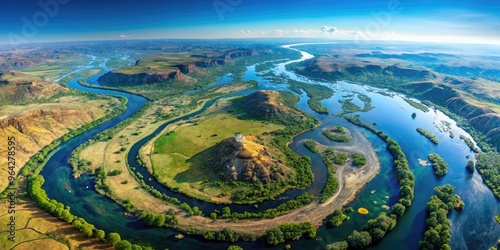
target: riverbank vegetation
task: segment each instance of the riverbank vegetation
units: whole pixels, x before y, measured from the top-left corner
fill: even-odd
[[[238,241],[239,240],[245,240],[247,241],[254,240],[254,238],[248,235],[241,233],[236,232],[228,228],[225,228],[220,231],[216,231],[216,232],[212,231],[208,231],[203,235],[204,239],[214,241],[228,242],[232,242],[233,243]]]
[[[343,110],[342,114],[348,114],[357,112],[361,110],[361,107],[358,106],[351,101],[354,99],[350,98],[345,98],[347,99],[339,100],[339,103],[341,103],[342,109]]]
[[[495,196],[500,199],[500,153],[493,151],[485,152],[476,155],[477,160],[476,163],[476,167],[483,178],[488,187],[492,190]]]
[[[309,238],[314,238],[316,235],[316,228],[309,222],[302,223],[297,224],[293,223],[286,224],[282,224],[275,228],[268,230],[264,235],[265,241],[266,239],[267,244],[276,246],[277,245],[285,242],[289,240],[293,240],[294,241],[299,240],[302,236],[306,236]]]
[[[324,135],[331,140],[337,142],[348,142],[352,139],[347,136],[347,132],[346,131],[347,129],[341,126],[336,126],[336,127],[324,130],[323,132],[323,136]]]
[[[351,218],[345,214],[344,213],[341,209],[336,209],[329,220],[328,221],[330,226],[333,227],[337,227],[341,226],[343,222],[348,220]]]
[[[39,176],[29,178],[28,183],[27,193],[39,207],[60,219],[72,225],[77,230],[89,238],[108,239],[108,243],[113,245],[117,244],[121,241],[119,235],[115,233],[110,233],[107,238],[104,231],[96,228],[93,224],[89,223],[83,218],[73,215],[70,211],[70,207],[51,199],[50,200],[42,186],[45,181],[42,175],[37,175]],[[144,248],[136,244],[132,245],[138,249],[152,249],[150,248]],[[111,239],[118,239],[115,241]]]
[[[328,109],[321,104],[321,101],[332,97],[334,93],[332,89],[321,85],[309,84],[293,80],[288,80],[289,88],[299,94],[302,94],[304,90],[309,98],[307,103],[310,108],[314,111],[320,114],[329,114]]]
[[[480,152],[479,148],[477,148],[471,139],[463,135],[460,135],[460,139],[464,140],[464,141],[470,149],[472,151],[476,153],[480,153]]]
[[[334,160],[338,155],[335,151],[330,148],[323,149],[321,150],[317,148],[317,142],[313,140],[309,139],[304,142],[305,146],[312,152],[316,154],[321,157],[323,161],[327,168],[327,180],[324,188],[320,196],[320,202],[324,202],[334,195],[338,191],[339,187],[339,183],[335,175],[335,171]],[[339,165],[343,165],[346,163],[344,160],[343,164],[339,164],[335,163],[335,164]],[[342,154],[344,156],[348,157],[346,154]]]
[[[429,108],[423,104],[419,102],[406,98],[404,98],[402,99],[413,107],[424,112],[428,112],[429,110]],[[416,114],[415,115],[416,117]]]
[[[427,204],[427,218],[425,222],[427,228],[424,234],[423,240],[420,241],[420,245],[421,249],[451,249],[449,243],[451,239],[450,228],[450,222],[447,217],[450,212],[455,208],[460,201],[459,197],[454,194],[454,187],[448,184],[434,188],[435,195],[432,196]]]
[[[477,144],[481,149],[474,147],[480,152],[475,155],[477,160],[476,163],[476,168],[481,175],[484,181],[496,197],[500,199],[500,154],[495,146],[497,143],[489,139],[480,131],[470,124],[470,122],[465,118],[449,111],[447,108],[441,106],[437,106],[439,110],[450,117],[457,122],[457,125],[469,133]],[[471,145],[473,145],[471,140]],[[471,148],[471,150],[475,150]]]
[[[448,170],[448,165],[439,155],[435,153],[432,153],[428,155],[429,160],[433,163],[432,164],[435,174],[441,177],[442,176],[446,175],[446,174]]]
[[[354,155],[353,153],[353,164],[357,166],[357,167],[361,167],[365,165],[366,165],[367,161],[366,158],[359,154],[355,153]]]
[[[417,128],[417,131],[421,134],[428,138],[429,140],[435,144],[438,144],[439,142],[438,138],[433,134],[431,132],[424,130],[426,129],[421,128]]]
[[[375,107],[371,105],[372,100],[369,96],[364,94],[358,93],[357,96],[359,100],[363,102],[364,106],[360,111],[363,112],[367,112],[375,108]]]
[[[397,222],[411,206],[414,196],[414,176],[409,168],[409,164],[406,157],[399,144],[383,132],[376,129],[372,126],[364,122],[357,116],[343,116],[343,118],[354,124],[367,129],[374,133],[381,139],[386,142],[388,150],[394,159],[394,172],[400,187],[400,198],[392,207],[392,212],[389,216],[385,213],[380,213],[378,217],[372,220],[368,221],[364,231],[359,232],[355,231],[348,237],[347,242],[350,248],[363,248],[379,241],[389,232],[395,227]]]
[[[370,97],[366,95],[359,93],[356,95],[359,100],[363,102],[364,106],[362,108],[355,104],[353,101],[354,96],[353,95],[347,96],[343,99],[338,101],[341,105],[342,109],[343,110],[342,115],[359,112],[367,112],[375,108],[375,107],[372,106],[371,101],[372,101]]]

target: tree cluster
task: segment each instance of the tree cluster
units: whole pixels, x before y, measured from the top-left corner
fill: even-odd
[[[139,213],[138,217],[148,225],[153,226],[160,227],[165,226],[169,227],[173,227],[177,226],[178,222],[178,219],[172,214],[157,214],[144,211],[143,211]]]
[[[466,169],[470,172],[471,172],[471,173],[475,171],[475,165],[474,161],[468,161],[466,165]]]
[[[233,230],[226,228],[222,230],[217,232],[208,231],[204,234],[204,238],[208,240],[219,241],[235,242],[237,241],[244,236],[239,233],[233,231]]]
[[[230,218],[234,220],[238,220],[254,218],[265,218],[267,219],[276,217],[294,209],[300,207],[304,206],[313,202],[316,198],[315,196],[307,194],[308,193],[303,193],[303,194],[294,199],[288,201],[274,208],[271,208],[264,211],[258,212],[250,212],[246,211],[242,213],[235,212],[231,213],[230,207],[223,207],[222,214],[218,217],[225,219]]]
[[[448,169],[448,165],[439,155],[435,153],[432,153],[428,155],[429,160],[433,163],[433,167],[435,174],[439,176],[443,176],[446,175]]]
[[[82,218],[73,215],[70,211],[70,207],[66,206],[63,204],[52,199],[49,199],[46,193],[42,188],[42,186],[45,180],[44,180],[43,176],[39,175],[29,180],[28,187],[27,191],[29,195],[38,206],[46,211],[59,218],[73,225],[75,229],[81,232],[88,237],[94,237],[102,239],[105,235],[104,231],[96,229],[94,225],[87,222]]]
[[[423,240],[420,243],[421,249],[450,249],[449,242],[451,238],[450,229],[450,222],[447,217],[450,211],[454,208],[458,201],[457,197],[454,193],[454,187],[448,184],[446,185],[434,188],[435,195],[431,197],[427,205],[428,214],[425,222],[427,228],[424,234]]]
[[[344,134],[340,134],[332,133],[332,132],[328,130],[324,130],[326,131],[323,131],[323,135],[324,135],[331,140],[337,142],[349,142],[350,140],[351,139]],[[343,128],[341,126],[342,130],[343,132]]]
[[[341,209],[336,209],[329,220],[329,225],[333,227],[337,227],[339,226],[345,221],[351,219],[346,215],[345,215]]]
[[[424,130],[426,129],[421,128],[417,128],[417,131],[421,134],[428,138],[429,140],[435,144],[438,144],[439,142],[438,138],[433,134],[431,132]]]
[[[479,148],[476,147],[471,139],[463,135],[460,135],[460,137],[467,145],[470,149],[471,150],[475,152],[476,153],[480,153],[480,152]]]
[[[297,224],[293,223],[286,224],[282,224],[275,228],[269,230],[263,235],[269,245],[277,245],[284,242],[288,240],[298,240],[304,235],[308,235],[306,236],[313,239],[316,235],[316,230],[312,223],[308,222],[305,222]]]
[[[483,178],[485,182],[490,188],[493,192],[496,197],[500,199],[500,153],[492,151],[486,152],[476,155],[477,160],[476,163],[476,167]]]
[[[353,155],[353,162],[356,166],[360,167],[366,165],[367,161],[366,158],[359,154],[355,153]]]
[[[396,226],[397,219],[401,218],[411,205],[414,197],[414,174],[410,171],[407,159],[399,144],[383,132],[376,129],[370,125],[360,120],[359,117],[343,116],[345,119],[354,124],[365,128],[371,131],[384,141],[386,142],[388,151],[390,152],[394,159],[394,172],[400,187],[400,198],[397,203],[393,205],[392,212],[389,216],[382,212],[376,219],[369,221],[364,231],[361,232],[355,231],[349,237],[347,241],[350,247],[355,248],[363,248],[381,239],[391,230]]]

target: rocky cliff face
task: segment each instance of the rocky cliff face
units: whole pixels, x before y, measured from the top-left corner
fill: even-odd
[[[259,53],[255,50],[237,50],[223,53],[221,56],[213,58],[209,58],[205,56],[193,56],[184,63],[174,65],[167,70],[159,70],[149,69],[143,72],[139,73],[128,74],[120,71],[120,70],[111,71],[100,77],[99,82],[104,85],[115,86],[121,86],[147,84],[161,82],[165,81],[169,79],[179,80],[183,80],[183,74],[187,75],[195,72],[196,67],[204,67],[204,68],[217,66],[226,64],[226,60],[232,60],[246,56],[252,56]],[[145,59],[136,61],[135,67],[143,66],[145,64],[158,63],[162,62],[165,63],[169,63],[169,61],[164,59],[157,59],[160,61],[149,59]]]
[[[182,80],[182,73],[180,69],[176,69],[178,70],[173,70],[169,72],[147,73],[146,72],[135,74],[129,74],[113,71],[111,71],[104,75],[99,78],[99,82],[102,84],[112,86],[119,86],[136,85],[153,83],[165,81],[169,79]]]
[[[219,65],[225,65],[225,60],[219,59],[215,59],[217,60],[203,61],[199,61],[195,62],[195,65],[198,67],[211,67]]]
[[[232,59],[234,59],[245,56],[253,56],[258,54],[257,50],[244,50],[242,51],[232,51],[224,53],[221,57],[227,60]]]

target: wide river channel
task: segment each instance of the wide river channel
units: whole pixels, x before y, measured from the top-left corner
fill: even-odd
[[[326,245],[346,238],[354,229],[361,230],[368,220],[385,211],[380,205],[393,205],[398,199],[399,187],[392,172],[392,157],[385,148],[385,143],[369,131],[353,125],[334,115],[342,112],[339,101],[350,97],[356,105],[363,107],[363,103],[357,96],[361,94],[371,97],[372,110],[358,113],[363,121],[377,124],[376,128],[383,131],[400,144],[408,159],[412,171],[415,175],[415,198],[412,206],[398,223],[397,227],[384,238],[374,249],[418,249],[425,228],[426,204],[436,185],[452,184],[465,203],[465,208],[460,212],[452,212],[450,218],[452,226],[452,237],[450,245],[454,249],[486,249],[495,244],[500,235],[500,227],[493,216],[500,213],[499,202],[485,185],[477,172],[470,174],[465,171],[466,162],[474,158],[474,154],[460,138],[460,134],[471,136],[456,126],[455,122],[439,111],[423,112],[414,108],[404,101],[401,95],[385,90],[347,82],[316,82],[286,70],[286,64],[313,58],[309,53],[296,49],[301,45],[283,46],[302,53],[301,59],[276,64],[271,71],[278,76],[286,76],[291,79],[327,86],[334,90],[334,96],[321,103],[329,109],[330,115],[318,115],[307,106],[307,96],[301,95],[298,107],[320,120],[321,126],[295,138],[289,147],[299,154],[311,156],[315,182],[305,190],[290,190],[274,201],[263,201],[257,208],[252,205],[229,205],[231,211],[261,211],[279,205],[305,192],[315,195],[320,193],[326,182],[326,168],[319,157],[309,152],[302,144],[303,139],[313,139],[325,145],[336,145],[322,135],[322,128],[341,125],[353,131],[360,131],[371,143],[380,161],[380,172],[360,193],[350,205],[355,209],[365,207],[371,212],[367,215],[350,214],[351,219],[338,228],[319,227],[316,239],[305,239],[290,243],[293,249],[324,249]],[[226,249],[230,245],[236,244],[246,249],[272,249],[262,241],[252,242],[222,243],[205,241],[201,236],[187,236],[181,240],[174,239],[177,231],[164,228],[150,228],[136,218],[124,216],[124,209],[108,198],[95,192],[93,176],[83,175],[79,179],[72,178],[72,169],[67,162],[72,152],[81,144],[98,134],[133,116],[147,101],[144,97],[122,92],[88,87],[78,84],[79,77],[67,83],[69,87],[88,92],[126,97],[128,101],[126,112],[68,141],[57,148],[41,173],[45,179],[44,187],[49,197],[70,206],[73,213],[107,232],[117,232],[132,243],[150,245],[156,249]],[[286,85],[275,83],[260,76],[254,65],[248,67],[242,80],[255,80],[259,83],[257,87],[211,100],[199,111],[165,123],[153,133],[134,145],[128,155],[129,164],[139,170],[146,180],[152,177],[148,183],[160,191],[200,209],[206,214],[228,205],[218,205],[193,199],[171,191],[160,184],[143,168],[137,166],[135,159],[139,149],[167,125],[190,118],[202,112],[220,98],[247,95],[258,90],[274,90],[289,91]],[[423,167],[418,164],[418,159],[426,159],[428,154],[437,152],[449,165],[448,174],[442,178],[435,177],[431,167]],[[437,135],[440,145],[435,145],[415,131],[419,126]],[[216,84],[228,84],[227,76],[222,76]],[[87,81],[92,84],[97,84],[98,74]],[[448,136],[446,123],[454,134],[454,139]],[[413,112],[417,113],[417,119],[410,117]],[[282,245],[275,249],[284,249]]]

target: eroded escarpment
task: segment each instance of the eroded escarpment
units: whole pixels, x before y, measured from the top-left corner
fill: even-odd
[[[125,86],[147,84],[163,82],[169,80],[174,80],[185,81],[187,76],[198,71],[198,68],[206,68],[224,65],[229,61],[237,59],[241,57],[258,55],[258,51],[253,49],[238,49],[224,52],[217,55],[204,55],[180,53],[174,54],[157,55],[153,57],[137,60],[134,66],[110,71],[99,78],[99,82],[103,85],[112,86]]]

